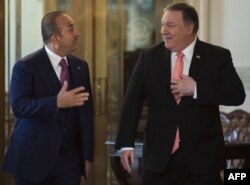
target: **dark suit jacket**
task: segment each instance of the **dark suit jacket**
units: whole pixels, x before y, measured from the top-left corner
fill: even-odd
[[[3,166],[4,169],[17,176],[36,181],[40,181],[46,177],[55,163],[62,142],[63,130],[63,126],[58,122],[57,95],[61,88],[61,85],[44,48],[43,48],[18,61],[14,66],[12,76],[10,88],[10,97],[12,109],[16,119],[15,125]],[[93,121],[92,94],[91,90],[88,66],[86,62],[71,55],[67,57],[73,80],[73,87],[84,86],[90,94],[89,100],[82,106],[78,108],[78,123],[81,139],[81,148],[83,155],[83,160],[93,160]]]
[[[237,74],[233,65],[231,55],[229,50],[202,42],[197,39],[192,59],[189,74],[197,83],[197,100],[190,96],[183,97],[178,106],[171,92],[170,86],[171,76],[171,52],[161,43],[149,49],[142,52],[136,65],[129,83],[124,102],[121,114],[121,121],[117,136],[115,148],[118,149],[122,147],[134,147],[134,141],[137,127],[143,105],[143,101],[147,98],[148,110],[148,115],[147,123],[145,127],[143,153],[143,167],[156,172],[160,172],[165,169],[171,152],[175,137],[177,126],[179,127],[183,151],[190,170],[195,173],[204,173],[216,170],[224,167],[225,162],[224,157],[224,143],[219,111],[219,105],[238,105],[243,103],[245,98],[245,92],[241,81]]]

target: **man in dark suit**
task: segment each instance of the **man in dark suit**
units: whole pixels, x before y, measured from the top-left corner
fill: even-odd
[[[16,118],[16,122],[7,152],[5,158],[3,169],[14,175],[15,179],[16,185],[80,185],[81,175],[87,176],[93,157],[93,115],[92,96],[88,66],[86,62],[70,54],[77,48],[77,40],[79,36],[78,30],[74,27],[73,20],[66,14],[62,12],[52,12],[45,15],[42,21],[41,26],[43,39],[45,46],[41,49],[27,56],[16,63],[13,70],[10,88],[10,97],[12,109]],[[67,73],[66,78],[62,77],[62,67],[60,63],[62,59],[66,65],[64,69]]]
[[[134,141],[139,120],[144,101],[146,98],[148,109],[147,122],[144,133],[142,185],[150,185],[154,184],[161,185],[214,185],[221,184],[220,175],[220,170],[224,168],[225,163],[224,152],[224,143],[219,110],[219,105],[239,105],[243,103],[245,98],[245,93],[243,85],[233,66],[231,55],[229,50],[200,41],[196,36],[199,25],[198,16],[196,10],[190,5],[183,3],[176,3],[168,6],[165,10],[161,21],[162,25],[161,31],[163,42],[147,50],[143,50],[136,65],[128,86],[123,105],[121,115],[121,121],[117,136],[115,148],[121,150],[121,162],[126,171],[131,172],[130,164],[134,162],[135,154],[134,149]],[[179,80],[172,78],[179,54],[182,54],[183,70]]]

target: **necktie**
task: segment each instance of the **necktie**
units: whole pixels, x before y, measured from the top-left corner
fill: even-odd
[[[61,67],[60,81],[62,85],[63,85],[66,80],[68,83],[69,78],[69,74],[68,67],[66,63],[66,60],[65,59],[61,59],[60,63],[59,64]]]
[[[180,80],[181,78],[181,74],[183,74],[183,59],[184,55],[181,51],[180,53],[177,53],[177,58],[176,62],[174,66],[173,73],[173,79],[176,80]],[[174,153],[179,147],[179,142],[180,138],[179,134],[179,130],[177,127],[176,135],[173,148],[172,149],[172,153]],[[175,99],[177,103],[178,105],[180,101],[180,98],[176,98],[175,96]]]

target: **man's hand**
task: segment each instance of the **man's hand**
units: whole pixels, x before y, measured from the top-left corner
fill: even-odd
[[[85,176],[83,176],[81,177],[81,181],[85,183],[83,184],[86,184],[87,185],[88,183],[87,179],[90,177],[92,168],[92,162],[88,160],[85,160]]]
[[[67,108],[71,107],[80,106],[84,105],[84,102],[88,100],[89,94],[88,92],[84,92],[82,91],[86,88],[82,87],[78,87],[69,91],[67,91],[68,85],[69,84],[65,81],[60,91],[57,96],[57,107],[60,108]]]
[[[196,83],[192,77],[184,75],[182,75],[182,79],[180,80],[175,80],[171,81],[171,89],[173,94],[176,100],[184,96],[192,96],[194,93]]]
[[[121,157],[121,161],[122,165],[124,168],[128,173],[131,173],[131,166],[129,166],[135,162],[135,150],[124,150],[126,151],[122,151],[121,155],[120,159]]]
[[[87,160],[85,162],[85,169],[86,177],[87,179],[90,175],[92,167],[92,162]]]

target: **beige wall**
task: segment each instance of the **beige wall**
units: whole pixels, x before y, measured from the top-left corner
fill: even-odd
[[[221,110],[228,112],[234,109],[243,109],[250,112],[250,60],[250,52],[249,48],[250,38],[249,34],[250,32],[250,25],[249,23],[250,13],[249,9],[250,5],[250,0],[237,0],[239,1],[231,0],[209,0],[209,29],[208,42],[219,45],[230,49],[235,67],[242,79],[246,90],[247,95],[245,103],[241,106],[235,107],[221,107]]]
[[[221,106],[221,111],[229,112],[235,109],[242,109],[250,112],[250,71],[250,54],[249,47],[250,39],[249,35],[250,31],[250,26],[249,21],[250,13],[249,9],[250,5],[250,0],[237,0],[239,1],[231,0],[186,0],[186,2],[194,6],[199,14],[200,24],[200,28],[198,33],[199,39],[230,49],[235,67],[239,74],[242,80],[246,90],[247,95],[245,103],[243,105],[235,107],[236,106]]]

